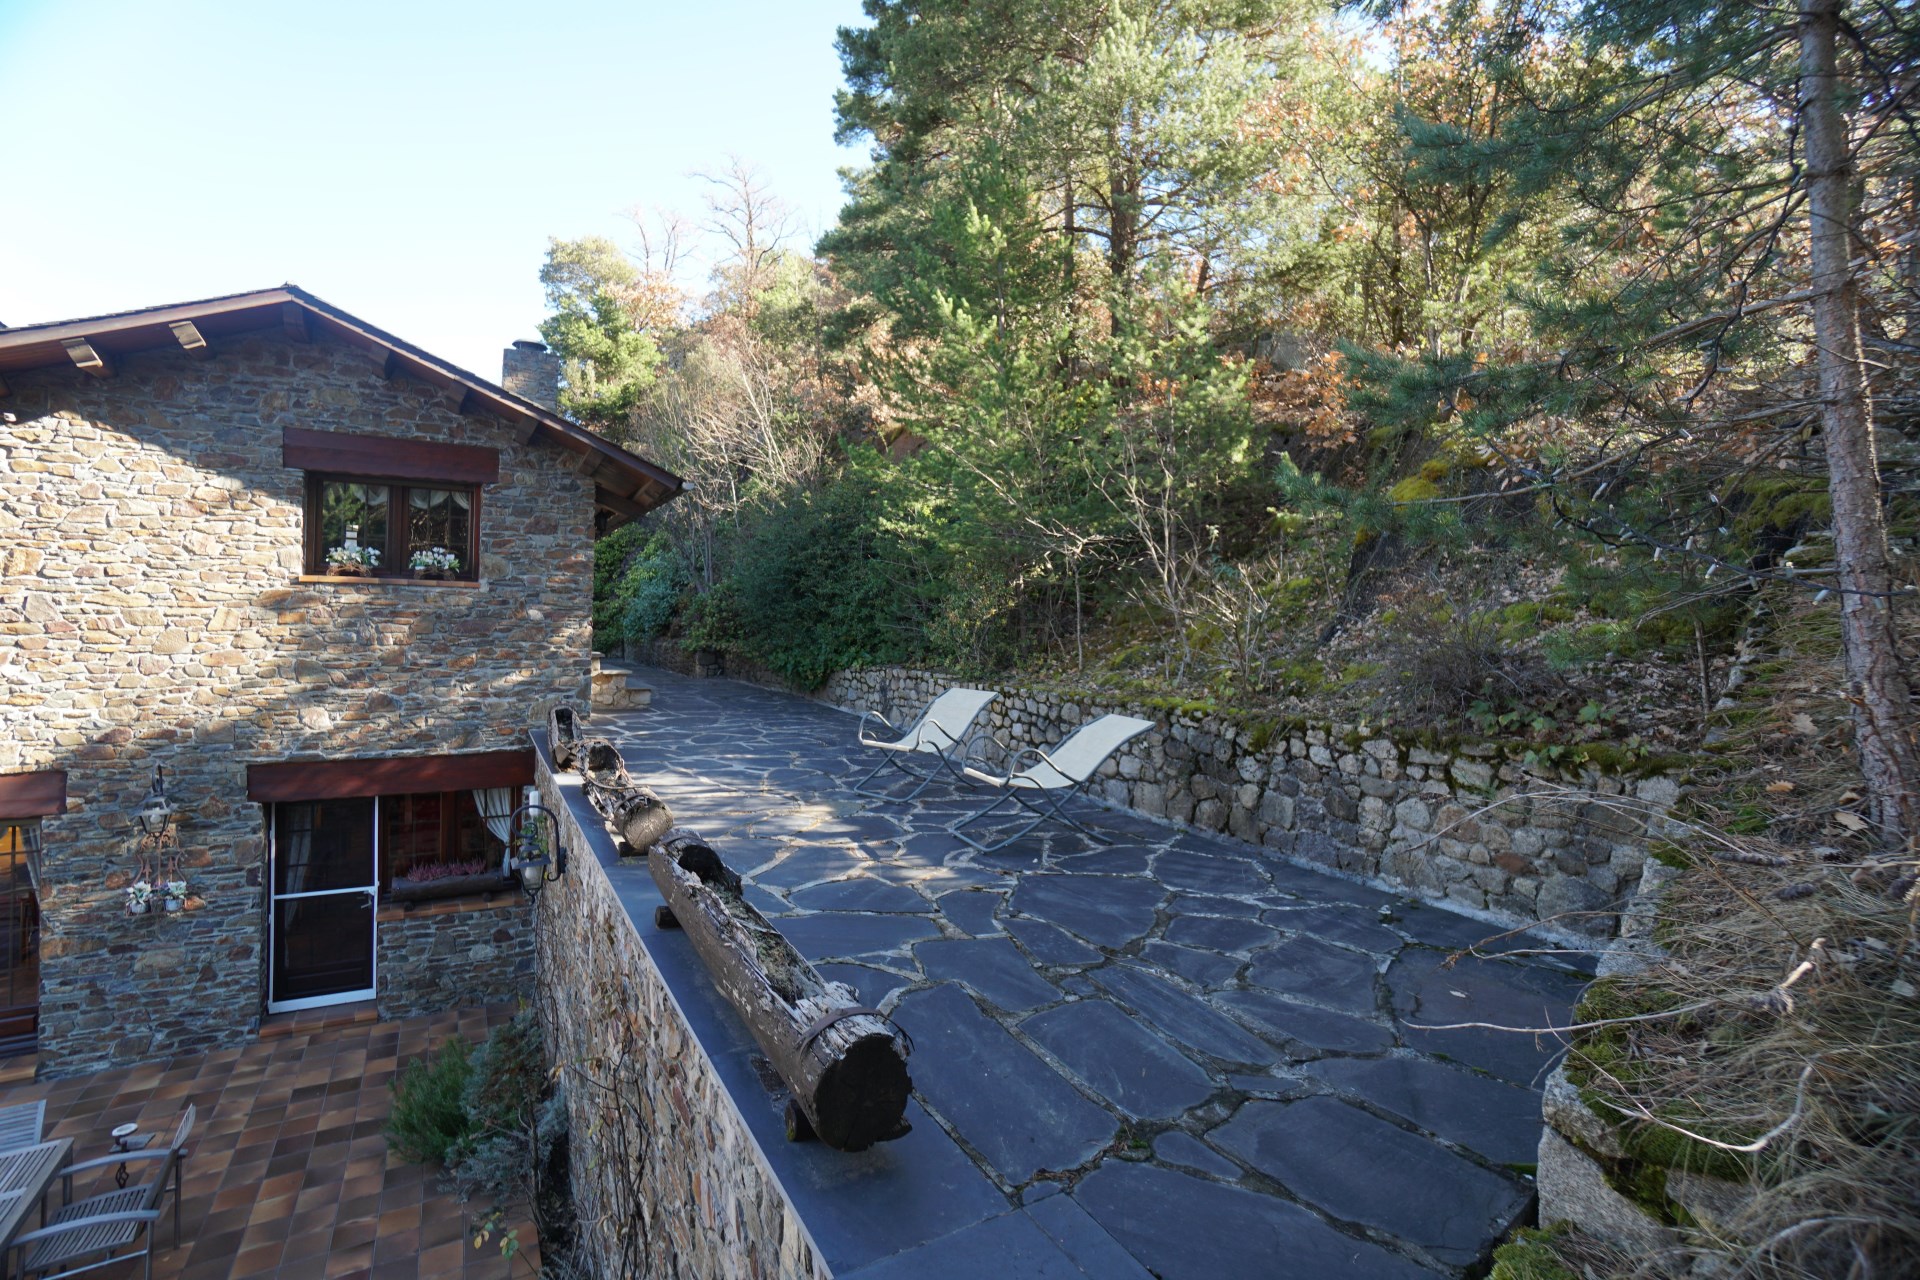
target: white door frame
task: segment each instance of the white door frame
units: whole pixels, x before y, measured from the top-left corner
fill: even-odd
[[[267,805],[270,856],[267,879],[267,1012],[276,1013],[368,1000],[376,996],[378,983],[378,880],[380,829],[380,798],[372,797],[372,853],[368,885],[282,895],[277,892],[277,804]],[[272,999],[276,976],[277,956],[274,934],[278,901],[340,895],[349,893],[366,893],[371,900],[374,917],[369,942],[372,952],[370,967],[371,985],[367,988],[321,996],[282,1001]]]

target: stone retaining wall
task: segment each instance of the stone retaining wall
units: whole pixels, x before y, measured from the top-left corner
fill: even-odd
[[[1709,1233],[1722,1233],[1755,1194],[1755,1187],[1696,1170],[1649,1167],[1622,1142],[1634,1122],[1605,1116],[1584,1098],[1562,1063],[1546,1080],[1543,1105],[1544,1128],[1537,1158],[1538,1216],[1543,1227],[1568,1221],[1587,1234],[1628,1252],[1641,1253],[1672,1248],[1683,1243],[1680,1220]],[[1637,974],[1665,954],[1653,938],[1663,892],[1679,872],[1675,868],[1649,861],[1637,892],[1623,911],[1620,935],[1603,950],[1596,971],[1598,980]],[[1702,1258],[1691,1273],[1703,1276],[1723,1274],[1711,1258]]]
[[[612,1280],[638,1276],[678,1280],[828,1280],[793,1209],[782,1194],[729,1093],[652,960],[583,830],[570,814],[543,757],[539,777],[546,804],[559,815],[571,869],[537,900],[539,1001],[570,1112],[572,1188],[586,1252],[597,1276]]]
[[[402,1019],[432,1012],[513,1001],[525,994],[535,968],[531,911],[520,892],[513,890],[495,896],[492,901],[434,904],[411,911],[383,910],[378,923],[378,975],[377,1008],[381,1019]]]
[[[1640,880],[1649,830],[1659,831],[1680,790],[1674,776],[1622,777],[1588,766],[1566,771],[1523,764],[1515,753],[1491,742],[1438,747],[1332,726],[1235,724],[1219,717],[1167,713],[1145,706],[1009,686],[985,685],[1001,692],[981,723],[1007,747],[1052,746],[1099,713],[1118,712],[1159,720],[1164,728],[1137,739],[1104,765],[1092,793],[1115,805],[1265,845],[1283,856],[1394,884],[1420,896],[1518,921],[1547,921],[1568,932],[1605,937],[1615,932],[1619,906]],[[907,667],[837,673],[819,695],[848,711],[882,710],[912,719],[938,693],[965,680]]]

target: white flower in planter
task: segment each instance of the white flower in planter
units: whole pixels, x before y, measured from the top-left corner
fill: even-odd
[[[445,548],[436,546],[431,548],[415,551],[410,558],[410,566],[413,570],[450,574],[458,572],[460,565],[459,556]]]
[[[329,567],[339,569],[372,569],[378,566],[380,554],[375,548],[355,544],[335,547],[328,550],[326,560]]]

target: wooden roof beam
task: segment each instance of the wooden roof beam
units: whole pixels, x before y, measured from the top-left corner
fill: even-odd
[[[312,337],[308,310],[297,302],[288,302],[279,305],[281,323],[285,336],[291,341],[302,344],[311,343]]]
[[[62,344],[67,354],[77,368],[97,378],[105,378],[113,375],[115,369],[106,354],[98,350],[85,338],[64,339]]]
[[[171,323],[168,327],[184,352],[197,359],[205,359],[211,356],[212,350],[207,341],[192,321],[179,321]]]
[[[650,508],[603,486],[596,486],[595,499],[597,505],[629,519],[636,519],[646,514]]]

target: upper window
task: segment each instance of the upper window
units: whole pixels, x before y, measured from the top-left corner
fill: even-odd
[[[486,446],[283,427],[283,466],[305,472],[305,569],[310,575],[368,571],[383,577],[429,576],[476,580],[482,486],[499,482],[499,452]]]
[[[339,573],[343,564],[364,564],[377,577],[406,577],[427,574],[471,581],[477,576],[476,514],[478,486],[390,482],[372,479],[308,475],[306,511],[306,571],[312,574]]]

